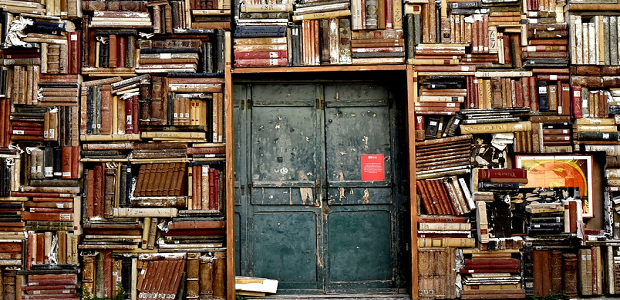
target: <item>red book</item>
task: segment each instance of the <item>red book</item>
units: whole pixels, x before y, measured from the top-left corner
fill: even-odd
[[[527,171],[524,169],[478,169],[478,180],[488,180],[492,178],[527,178]]]
[[[27,249],[26,266],[26,270],[30,270],[33,263],[34,258],[33,254],[34,248],[33,240],[34,242],[35,233],[31,231],[29,233],[28,231],[27,244]]]
[[[36,255],[34,263],[37,264],[43,264],[45,260],[46,256],[45,249],[45,238],[44,233],[37,233],[36,235],[35,233],[36,243]]]
[[[127,98],[125,101],[125,112],[126,118],[125,122],[126,124],[125,128],[126,130],[126,134],[133,134],[133,122],[134,124],[133,115],[133,105],[134,99],[138,96],[134,96]]]
[[[112,256],[112,250],[104,250],[103,253],[103,275],[104,273],[103,291],[104,297],[112,297],[112,295],[114,288],[112,280],[112,271],[114,262]]]
[[[113,34],[111,34],[108,41],[109,45],[109,52],[108,67],[113,68],[118,67],[118,48],[119,48],[117,36]]]
[[[538,91],[536,82],[536,78],[532,76],[528,78],[528,86],[531,111],[537,112],[539,110],[538,105]]]
[[[81,70],[80,65],[81,67],[81,47],[82,41],[81,36],[81,32],[69,32],[67,36],[68,40],[68,55],[69,53],[68,62],[68,74],[79,74]]]
[[[506,268],[517,268],[520,264],[520,260],[516,258],[509,259],[465,259],[465,268],[470,269],[485,269]]]
[[[581,118],[582,116],[582,90],[581,86],[573,86],[572,89],[572,97],[571,101],[572,107],[572,113],[574,118]]]
[[[126,58],[127,40],[127,36],[123,35],[121,35],[117,37],[118,44],[117,53],[117,67],[125,67],[126,65]]]
[[[133,106],[132,115],[133,129],[133,133],[135,134],[140,133],[139,126],[139,121],[138,123],[139,118],[138,115],[140,111],[139,106],[140,105],[139,101],[139,97],[140,96],[137,95],[133,96],[133,103],[132,101]]]
[[[61,149],[61,157],[62,165],[61,163],[62,178],[64,179],[68,179],[72,178],[71,174],[72,166],[72,150],[73,150],[71,146],[62,146]]]
[[[393,4],[392,0],[384,0],[386,1],[385,6],[385,20],[386,26],[385,24],[386,29],[392,29],[394,28],[393,13]]]
[[[422,181],[416,181],[417,194],[421,196],[422,203],[427,214],[431,215],[435,215],[436,213],[433,205],[432,204],[430,196],[427,193],[426,188]]]
[[[523,96],[523,90],[521,81],[513,80],[511,80],[511,82],[512,86],[515,91],[515,96],[516,100],[515,101],[515,106],[518,107],[525,107],[525,100]]]
[[[72,179],[76,179],[79,177],[80,153],[80,148],[79,144],[74,146],[69,146],[71,149],[71,164],[70,171],[71,169],[71,174],[70,178]]]
[[[262,67],[273,66],[287,66],[288,61],[287,58],[277,58],[273,59],[269,58],[270,59],[264,58],[266,59],[236,59],[234,65],[235,63],[235,67],[259,67],[264,66]]]
[[[33,198],[33,201],[51,201],[50,198],[59,198],[57,199],[53,199],[53,201],[63,202],[66,201],[68,202],[70,200],[65,200],[60,198],[71,198],[75,195],[67,193],[42,192],[11,192],[11,195],[15,197],[41,197],[39,198]]]
[[[238,59],[267,59],[286,58],[287,56],[287,51],[285,50],[280,50],[278,51],[267,51],[245,52],[235,52],[233,57],[237,60]]]

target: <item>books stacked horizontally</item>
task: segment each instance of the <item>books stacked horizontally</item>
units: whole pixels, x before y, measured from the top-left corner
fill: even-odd
[[[81,299],[78,295],[78,287],[79,289],[77,274],[34,274],[30,275],[27,275],[27,284],[21,287],[24,294],[22,299],[42,299],[42,295],[46,299],[54,300],[55,299]]]
[[[80,93],[81,75],[45,75],[41,74],[38,84],[40,96],[38,100],[41,105],[58,105],[65,106],[78,104]]]
[[[533,152],[542,153],[552,153],[571,152],[572,150],[573,138],[572,129],[574,125],[572,125],[570,116],[544,115],[535,115],[530,118],[532,125],[531,143]]]
[[[474,249],[462,251],[466,255],[463,268],[459,269],[462,276],[463,291],[461,293],[461,299],[521,299],[525,298],[525,292],[521,285],[520,267],[521,263],[518,250],[480,251]]]
[[[418,101],[413,104],[417,115],[434,115],[440,117],[436,115],[456,115],[461,110],[461,106],[467,95],[465,76],[451,75],[435,75],[431,76],[420,77],[419,82],[420,87]],[[446,130],[450,131],[448,136],[454,136],[454,132],[460,123],[453,124],[453,126],[446,126]],[[426,129],[430,128],[427,124]]]
[[[526,200],[528,203],[525,207],[526,213],[529,213],[529,224],[527,228],[528,232],[534,235],[540,234],[544,235],[553,234],[560,234],[564,232],[565,222],[570,221],[565,219],[565,209],[563,203],[555,200],[555,191],[535,190],[534,193],[527,195]]]
[[[353,31],[351,37],[351,53],[352,58],[351,62],[354,64],[380,64],[399,63],[401,64],[405,62],[405,42],[403,34],[403,30],[384,30],[362,31]],[[341,29],[341,34],[343,33]]]
[[[619,139],[617,128],[614,118],[580,118],[575,120],[573,127],[573,139],[580,144],[586,144],[590,143],[597,144],[617,144]]]
[[[162,251],[175,252],[201,252],[224,251],[225,249],[223,242],[225,226],[225,222],[221,221],[221,217],[214,217],[215,213],[208,214],[203,212],[193,214],[197,217],[186,216],[192,214],[191,210],[185,217],[174,218],[166,223],[162,226],[162,237],[158,239],[157,244]],[[201,217],[201,215],[206,215],[209,217]]]
[[[518,190],[522,186],[528,183],[527,172],[525,169],[477,169],[478,190]]]
[[[235,64],[234,62],[235,67],[249,67],[272,66],[287,66],[289,53],[286,37],[257,37],[255,38],[237,38],[234,40]]]
[[[140,53],[136,69],[136,73],[183,73],[185,72],[194,73],[198,71],[199,60],[201,53],[205,55],[204,44],[200,39],[177,39],[151,40],[139,39],[138,44],[140,49]]]
[[[416,181],[416,187],[422,201],[425,212],[430,215],[462,215],[468,213],[474,209],[474,204],[470,194],[469,189],[463,178],[457,178],[457,176],[451,176],[440,179],[434,179],[420,180]]]
[[[449,222],[422,222],[418,224],[418,236],[422,238],[458,238],[462,239],[467,238],[471,238],[471,224],[468,222],[461,223]]]
[[[461,133],[464,134],[491,133],[505,133],[523,131],[531,131],[531,121],[522,121],[521,116],[529,112],[529,108],[522,108],[485,109],[464,109],[460,112],[466,116],[460,126]]]
[[[0,247],[4,256],[0,259],[0,263],[4,266],[14,266],[21,267],[23,258],[24,248],[24,241],[25,241],[23,233],[19,235],[15,232],[2,232],[2,235],[0,235]]]
[[[527,39],[528,45],[523,50],[522,54],[524,67],[528,67],[563,68],[567,68],[569,60],[568,52],[567,48],[569,35],[568,34],[568,24],[563,22],[561,23],[531,23],[527,24]]]
[[[10,128],[9,132],[11,141],[15,142],[18,141],[43,141],[44,116],[48,109],[44,107],[16,107],[15,110],[11,112],[10,123]]]
[[[446,44],[425,43],[421,44],[417,44],[413,50],[414,52],[414,59],[409,60],[416,65],[415,70],[419,72],[429,72],[429,75],[472,75],[476,68],[475,66],[460,66],[458,65],[461,59],[466,53],[466,48],[467,44]],[[431,74],[435,72],[450,72],[450,74]],[[419,74],[424,75],[425,73]]]
[[[419,180],[431,178],[438,178],[450,175],[462,175],[470,172],[470,167],[469,162],[471,155],[471,149],[472,135],[464,135],[416,142],[416,173]]]
[[[144,224],[141,222],[125,219],[104,220],[93,217],[86,216],[83,226],[84,234],[83,238],[77,248],[81,250],[109,250],[113,249],[120,250],[127,250],[138,249],[138,244],[142,242],[145,249],[150,238],[146,229],[151,224]],[[143,233],[147,234],[146,238]],[[154,236],[153,241],[152,245],[154,245]]]
[[[149,12],[125,11],[94,11],[89,25],[90,27],[119,28],[152,28],[153,24]]]
[[[419,230],[425,231],[424,235],[419,234],[418,241],[418,248],[439,247],[448,247],[471,248],[476,246],[476,242],[475,238],[471,237],[471,224],[469,222],[469,218],[464,216],[446,215],[419,215],[418,220],[420,225]],[[460,236],[450,232],[459,231]],[[469,234],[465,231],[470,231]]]
[[[294,39],[293,36],[300,37],[301,33],[298,28],[291,30],[287,27],[293,8],[291,4],[274,4],[270,5],[268,10],[264,9],[263,5],[257,4],[250,4],[245,2],[240,4],[240,10],[239,15],[235,17],[236,26],[234,34],[234,66],[241,67],[288,66],[293,45],[289,45],[292,41],[297,40],[296,48],[300,51],[299,38]]]

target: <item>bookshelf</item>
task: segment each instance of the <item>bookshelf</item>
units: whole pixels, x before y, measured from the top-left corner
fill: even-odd
[[[139,298],[234,299],[234,246],[232,170],[232,132],[223,124],[232,124],[230,62],[230,4],[225,1],[204,3],[184,1],[64,1],[39,2],[8,1],[2,4],[1,138],[2,180],[2,227],[0,241],[2,256],[2,297],[8,299],[33,299],[44,293],[46,299],[135,299]]]

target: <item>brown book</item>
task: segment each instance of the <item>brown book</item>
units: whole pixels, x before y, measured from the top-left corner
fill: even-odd
[[[551,251],[551,259],[550,264],[551,268],[551,272],[550,276],[551,280],[550,293],[558,295],[561,294],[563,287],[563,280],[562,257],[562,251],[557,249]]]
[[[214,257],[208,256],[201,256],[199,259],[199,271],[200,275],[199,282],[199,291],[200,297],[209,298],[214,297]]]
[[[157,231],[158,227],[157,226],[158,222],[158,218],[153,217],[151,220],[150,224],[148,226],[150,226],[149,234],[147,242],[147,249],[151,250],[155,248],[155,241],[157,237]],[[147,226],[146,224],[144,225]]]
[[[226,252],[214,252],[215,259],[214,264],[213,269],[214,267],[213,286],[213,297],[217,299],[222,299],[226,298]]]
[[[578,272],[577,255],[573,253],[562,253],[563,261],[563,289],[568,297],[576,297],[578,294],[578,278],[577,274]]]
[[[104,218],[113,218],[113,213],[114,203],[116,188],[116,168],[105,168],[105,175],[104,208]]]
[[[579,273],[578,275],[579,291],[581,295],[593,295],[592,276],[592,256],[590,248],[585,248],[583,249],[578,249],[578,269]]]
[[[188,253],[187,261],[186,264],[187,268],[186,277],[186,297],[191,298],[195,298],[199,297],[200,287],[199,282],[200,268],[199,253]]]
[[[421,199],[425,210],[427,214],[431,215],[435,215],[436,211],[434,206],[432,202],[432,199],[428,193],[427,189],[423,181],[416,181],[417,192]]]
[[[103,135],[108,135],[112,133],[112,110],[111,112],[112,106],[112,89],[109,83],[101,86],[100,90],[101,92],[101,126],[100,133]]]
[[[94,175],[93,202],[93,217],[103,217],[104,209],[104,201],[103,197],[104,193],[104,167],[99,164],[95,166],[93,171]]]
[[[22,211],[22,220],[25,221],[73,221],[73,213],[33,213],[28,211],[24,211],[23,213]]]

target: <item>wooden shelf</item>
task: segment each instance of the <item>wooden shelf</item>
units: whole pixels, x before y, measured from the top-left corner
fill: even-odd
[[[332,72],[355,71],[395,71],[406,70],[406,65],[402,64],[395,64],[393,65],[348,65],[326,66],[309,66],[287,67],[267,67],[245,68],[233,68],[230,73],[237,74],[269,73],[294,73],[317,72]]]

